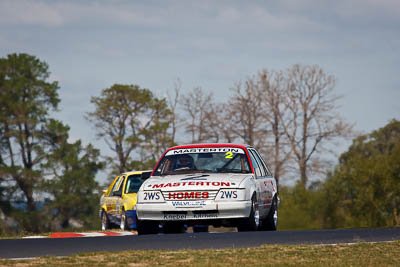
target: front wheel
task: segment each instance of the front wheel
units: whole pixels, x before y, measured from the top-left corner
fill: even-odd
[[[111,228],[110,225],[110,223],[106,212],[104,211],[102,211],[101,216],[101,227],[102,231],[105,231]]]
[[[277,230],[278,222],[278,203],[277,198],[274,198],[271,204],[271,206],[270,210],[268,214],[262,221],[261,225],[260,230],[272,231],[276,231]]]
[[[138,220],[137,218],[137,229],[138,235],[141,235],[154,234],[158,233],[158,222],[154,221],[146,220]]]
[[[237,228],[239,232],[246,231],[257,231],[260,225],[260,220],[258,202],[255,194],[252,198],[251,209],[250,214],[248,218],[242,219]]]

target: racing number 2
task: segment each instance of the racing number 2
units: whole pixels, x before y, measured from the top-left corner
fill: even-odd
[[[228,159],[232,159],[233,157],[233,153],[231,152],[226,152],[225,154],[225,158]]]

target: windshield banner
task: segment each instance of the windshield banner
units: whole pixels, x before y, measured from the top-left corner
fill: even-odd
[[[202,153],[225,153],[229,152],[233,153],[244,154],[244,153],[243,149],[239,148],[227,147],[206,147],[204,148],[195,148],[177,149],[171,150],[167,152],[166,156],[173,155],[185,154]]]

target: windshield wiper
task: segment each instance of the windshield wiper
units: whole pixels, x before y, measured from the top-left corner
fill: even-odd
[[[242,171],[237,169],[233,169],[221,168],[217,168],[217,173],[242,173]]]

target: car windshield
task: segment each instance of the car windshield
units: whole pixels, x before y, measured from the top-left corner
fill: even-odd
[[[243,149],[239,148],[223,147],[219,147],[215,148],[201,148],[179,149],[169,150],[158,165],[156,170],[153,175],[156,176],[193,173],[205,172],[220,173],[250,173],[249,163],[246,155]]]

